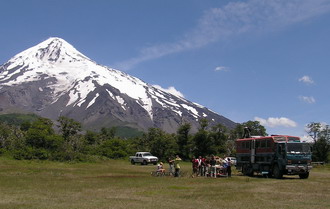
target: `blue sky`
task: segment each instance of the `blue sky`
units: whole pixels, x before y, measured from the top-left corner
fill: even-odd
[[[0,63],[4,63],[14,55],[51,37],[62,37],[81,52],[98,63],[124,71],[143,80],[148,83],[178,91],[187,99],[200,104],[236,122],[244,122],[250,120],[258,120],[266,127],[269,134],[287,134],[301,136],[305,134],[304,126],[310,122],[323,122],[329,124],[330,106],[330,0],[181,0],[69,0],[0,0]]]

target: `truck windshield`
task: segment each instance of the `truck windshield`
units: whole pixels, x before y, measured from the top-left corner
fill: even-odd
[[[149,153],[145,153],[142,155],[147,156],[151,156],[151,154]]]
[[[310,153],[310,145],[306,143],[287,143],[287,151],[288,153],[297,154],[306,153]]]

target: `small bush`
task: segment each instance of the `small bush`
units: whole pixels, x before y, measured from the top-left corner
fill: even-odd
[[[13,153],[13,158],[19,160],[29,160],[34,159],[45,160],[49,159],[50,154],[49,151],[48,151],[44,149],[40,149],[29,147],[25,147],[23,148],[18,150],[14,150]]]

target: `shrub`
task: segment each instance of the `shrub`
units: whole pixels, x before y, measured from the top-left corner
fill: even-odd
[[[30,147],[25,147],[21,148],[23,149],[13,150],[13,158],[19,160],[29,160],[34,159],[45,160],[49,159],[50,154],[48,150],[44,149],[42,149]]]

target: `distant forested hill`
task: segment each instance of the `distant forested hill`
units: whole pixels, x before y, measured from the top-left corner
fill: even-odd
[[[9,124],[10,125],[14,125],[18,126],[24,123],[28,122],[32,122],[38,119],[40,117],[34,114],[25,114],[13,113],[11,114],[6,114],[0,115],[0,122]]]

